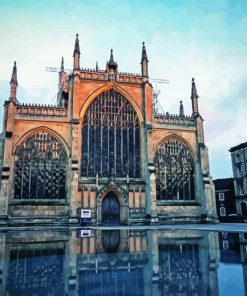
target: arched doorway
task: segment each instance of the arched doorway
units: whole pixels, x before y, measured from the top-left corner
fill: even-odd
[[[108,192],[110,193],[107,193],[103,200],[102,205],[102,224],[107,225],[119,225],[120,223],[120,205],[118,199],[114,193],[112,192]]]
[[[105,250],[109,252],[113,252],[116,251],[120,243],[120,230],[103,230],[101,233],[101,237],[102,245]]]
[[[242,202],[241,205],[242,216],[247,216],[247,207],[245,202]]]

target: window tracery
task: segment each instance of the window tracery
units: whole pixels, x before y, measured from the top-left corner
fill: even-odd
[[[66,168],[67,160],[65,151],[60,141],[46,131],[40,131],[30,137],[19,146],[18,145],[15,155],[15,192],[14,199],[65,199]]]
[[[156,184],[157,200],[195,200],[194,185],[194,161],[192,157],[191,153],[188,149],[183,143],[176,139],[169,139],[162,144],[158,149],[155,156],[154,161],[155,166],[156,170]]]
[[[97,173],[101,177],[107,177],[112,173],[117,177],[126,177],[127,175],[131,178],[140,177],[140,129],[138,117],[134,109],[125,97],[114,89],[111,89],[100,94],[91,104],[86,111],[83,122],[82,133],[82,154],[81,175],[85,177],[95,177]]]

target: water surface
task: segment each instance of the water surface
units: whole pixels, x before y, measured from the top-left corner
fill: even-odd
[[[0,234],[1,249],[0,290],[0,295],[83,295],[87,296],[108,295],[122,296],[129,295],[182,295],[247,295],[247,238],[245,233],[213,232],[194,230],[145,230],[127,229],[117,230],[87,229],[52,231],[43,229],[35,231],[10,231]]]

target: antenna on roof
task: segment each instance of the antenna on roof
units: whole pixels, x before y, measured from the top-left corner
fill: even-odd
[[[154,115],[158,115],[160,113],[165,113],[158,99],[159,94],[160,96],[161,91],[157,89],[157,85],[153,90],[153,111]]]
[[[49,72],[61,72],[61,69],[59,68],[50,67],[46,67],[46,71]],[[70,69],[64,69],[65,72],[69,74],[73,73],[72,72],[72,70]]]
[[[153,88],[153,111],[154,115],[158,115],[160,113],[165,113],[158,99],[159,96],[161,92],[157,87],[157,84],[155,86],[155,88]],[[169,80],[161,79],[159,79],[151,78],[150,81],[155,83],[169,84],[170,83]]]

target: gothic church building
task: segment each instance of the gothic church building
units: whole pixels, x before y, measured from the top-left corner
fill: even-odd
[[[0,141],[0,173],[1,177],[0,198],[0,221],[9,225],[25,225],[37,223],[54,224],[62,224],[75,223],[79,220],[81,209],[91,210],[92,225],[126,225],[151,223],[193,223],[212,222],[217,220],[214,197],[214,186],[210,175],[207,148],[204,142],[203,120],[198,107],[198,96],[195,83],[193,78],[191,94],[192,112],[191,116],[185,116],[181,103],[179,115],[157,114],[153,107],[153,89],[149,79],[147,53],[143,42],[141,61],[141,74],[120,73],[112,51],[105,70],[81,68],[79,39],[76,35],[73,57],[73,69],[71,73],[65,73],[63,58],[59,72],[59,86],[56,106],[33,104],[23,104],[17,96],[17,68],[14,64],[10,85],[10,98],[4,102],[3,130]]]

